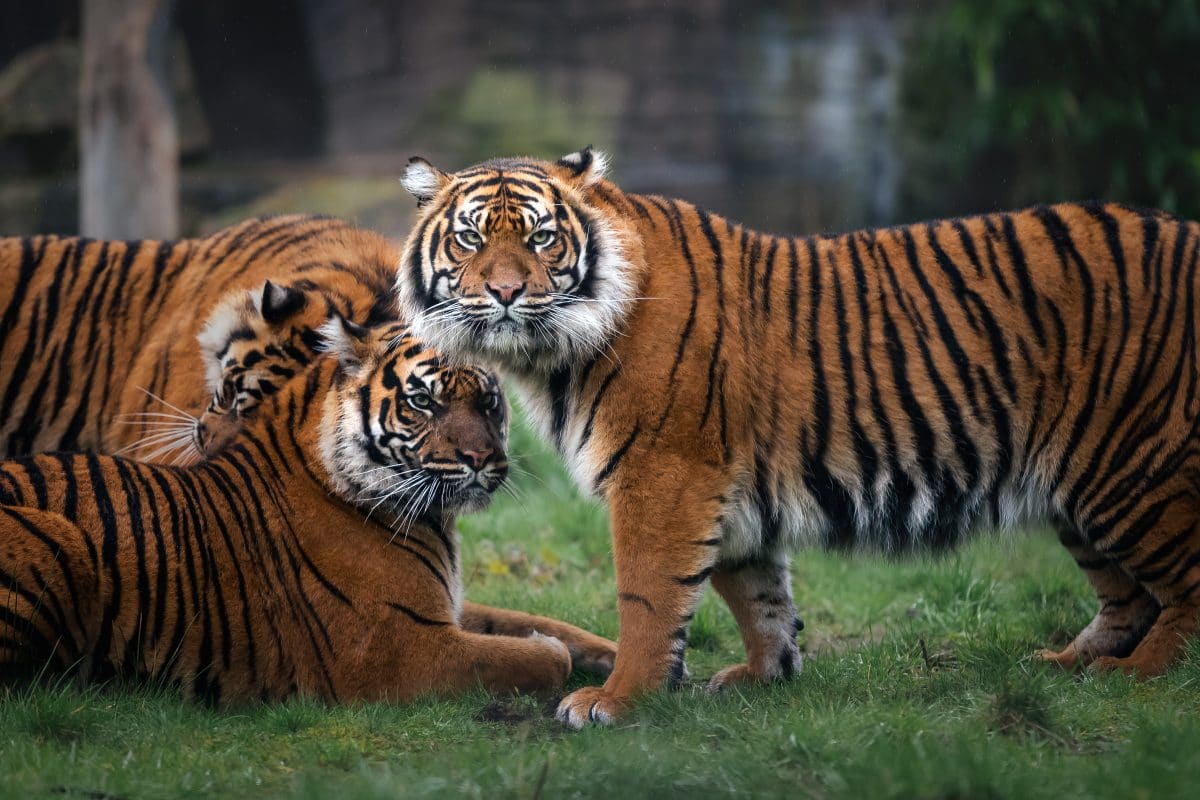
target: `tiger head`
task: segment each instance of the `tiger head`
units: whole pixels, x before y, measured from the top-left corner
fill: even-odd
[[[267,281],[260,289],[232,294],[216,307],[198,338],[210,397],[208,406],[195,425],[195,445],[207,457],[219,452],[257,412],[259,405],[308,364],[313,358],[321,341],[318,331],[333,312],[326,297],[314,286],[304,281],[291,285],[280,285]]]
[[[396,323],[364,328],[336,316],[321,329],[325,348],[337,362],[320,423],[319,456],[338,494],[350,502],[380,510],[396,519],[418,519],[431,510],[466,511],[482,508],[506,477],[507,407],[496,375],[478,367],[451,365],[413,336],[406,326]]]
[[[420,212],[401,259],[398,287],[402,308],[420,335],[448,352],[494,360],[508,367],[548,369],[602,351],[619,328],[633,300],[637,278],[630,255],[634,238],[625,221],[594,203],[595,193],[603,190],[604,156],[588,147],[554,163],[528,159],[497,159],[448,175],[420,158],[411,159],[402,180],[406,189],[416,197]]]

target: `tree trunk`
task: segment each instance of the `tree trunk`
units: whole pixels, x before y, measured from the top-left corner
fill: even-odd
[[[172,238],[178,235],[178,144],[169,86],[163,70],[155,71],[152,61],[155,51],[166,52],[170,3],[163,0],[83,0],[81,101],[80,106],[80,227],[82,235],[100,238]]]

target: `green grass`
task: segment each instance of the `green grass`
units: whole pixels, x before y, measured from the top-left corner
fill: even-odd
[[[545,698],[491,698],[479,692],[451,701],[428,700],[407,706],[324,707],[304,700],[225,713],[185,703],[171,690],[122,687],[82,691],[71,688],[24,689],[0,697],[0,796],[83,798],[288,796],[305,798],[662,796],[830,798],[1145,797],[1193,796],[1200,781],[1200,647],[1165,678],[1140,685],[1121,676],[1070,676],[1046,669],[1030,658],[1036,647],[1063,643],[1092,617],[1091,591],[1053,537],[1035,532],[1001,541],[982,541],[946,560],[892,563],[873,558],[801,553],[793,560],[797,603],[808,626],[801,640],[809,654],[803,674],[789,684],[709,696],[697,685],[648,697],[616,728],[567,733],[550,718]],[[608,538],[603,510],[579,498],[553,457],[519,428],[513,448],[530,474],[516,478],[522,499],[502,498],[488,513],[463,520],[469,595],[475,600],[551,614],[615,637],[616,619]],[[741,658],[738,634],[727,609],[708,592],[694,623],[688,662],[698,680]]]

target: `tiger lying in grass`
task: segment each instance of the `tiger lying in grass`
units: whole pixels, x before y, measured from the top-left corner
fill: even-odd
[[[605,686],[578,690],[560,704],[560,716],[574,726],[617,718],[635,695],[681,675],[688,626],[704,583],[711,581],[740,625],[748,659],[715,675],[712,686],[787,678],[800,667],[787,555],[794,546],[871,547],[894,553],[950,547],[975,530],[1049,520],[1098,593],[1101,610],[1069,646],[1042,656],[1056,664],[1156,675],[1167,669],[1200,624],[1200,317],[1197,307],[1200,225],[1161,213],[1108,204],[1069,204],[834,236],[786,237],[760,233],[681,201],[627,193],[603,178],[603,160],[588,148],[555,162],[501,158],[450,175],[414,158],[403,179],[422,206],[399,269],[399,291],[416,332],[451,354],[487,358],[507,368],[548,440],[555,444],[581,487],[606,499],[613,527],[621,653]]]
[[[365,699],[403,700],[427,692],[452,692],[478,685],[494,690],[545,690],[560,687],[573,665],[606,671],[614,659],[613,643],[554,620],[462,603],[454,512],[480,507],[505,477],[507,413],[496,378],[484,370],[448,366],[397,323],[364,329],[337,317],[322,329],[328,351],[264,401],[264,408],[212,460],[184,468],[141,463],[112,456],[53,454],[0,462],[0,672],[10,676],[75,670],[85,681],[123,675],[179,683],[187,694],[222,703],[255,698],[273,700],[297,693],[343,702]]]

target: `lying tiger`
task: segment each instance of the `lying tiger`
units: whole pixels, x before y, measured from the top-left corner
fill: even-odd
[[[626,193],[605,179],[601,156],[587,148],[560,160],[498,159],[450,175],[414,158],[403,179],[422,207],[399,267],[399,291],[417,332],[448,352],[497,361],[515,380],[546,437],[558,447],[580,487],[607,500],[612,523],[620,621],[620,653],[608,682],[565,697],[558,714],[573,726],[617,718],[635,695],[681,674],[687,629],[703,585],[710,580],[739,623],[748,659],[716,674],[711,686],[786,678],[800,669],[787,553],[793,546],[874,547],[892,553],[950,547],[975,530],[1049,519],[1099,595],[1099,614],[1066,648],[1042,654],[1052,663],[1155,675],[1167,669],[1200,624],[1200,344],[1197,276],[1200,224],[1113,204],[1069,204],[834,236],[794,238],[762,234],[681,201]]]
[[[288,216],[249,220],[203,238],[177,241],[107,241],[51,236],[0,239],[0,457],[55,450],[82,450],[133,455],[141,460],[186,464],[217,450],[267,396],[312,357],[315,330],[335,311],[356,324],[369,325],[398,318],[390,290],[399,250],[386,238],[329,217]],[[241,370],[224,383],[224,361],[236,362]]]
[[[612,666],[614,644],[561,622],[462,602],[454,512],[481,507],[505,476],[506,407],[494,375],[480,369],[449,366],[395,322],[364,329],[337,316],[322,329],[327,351],[263,402],[263,408],[210,461],[181,469],[98,455],[52,454],[0,462],[0,672],[10,675],[74,670],[86,681],[121,675],[180,683],[187,694],[224,704],[250,699],[277,699],[299,693],[332,701],[403,700],[428,692],[452,692],[480,685],[492,690],[546,691],[561,686],[573,664],[603,671]]]

